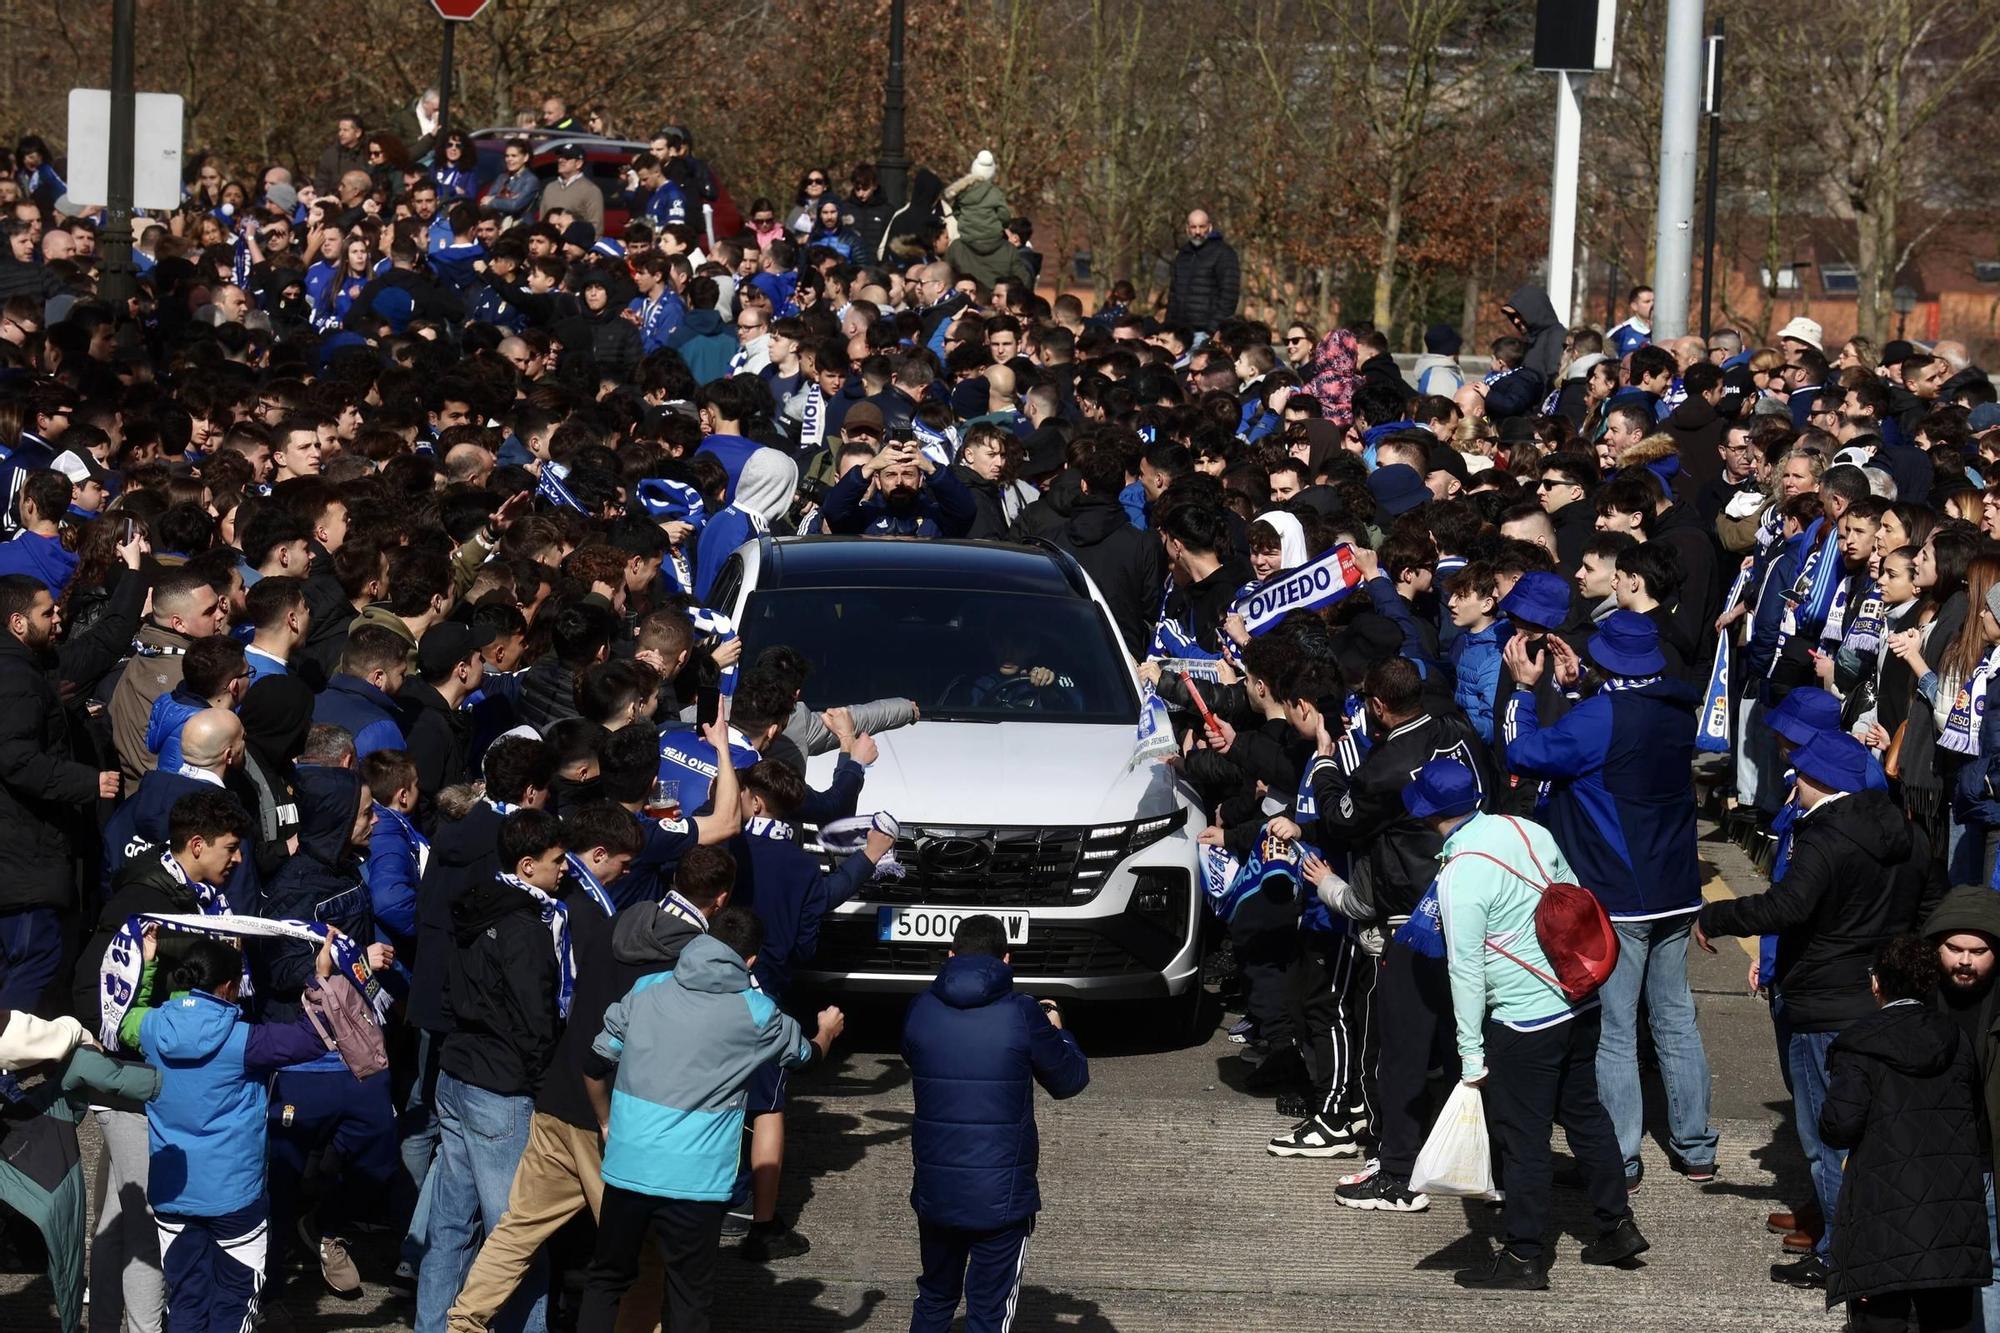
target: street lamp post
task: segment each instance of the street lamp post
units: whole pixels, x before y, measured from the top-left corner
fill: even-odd
[[[890,15],[889,57],[878,164],[878,179],[883,195],[893,207],[906,203],[910,163],[905,144],[904,50],[905,20],[905,0],[892,0]]]
[[[137,290],[132,254],[132,223],[135,157],[135,124],[134,49],[135,0],[114,0],[106,213],[106,223],[100,237],[103,269],[100,281],[100,294],[116,315],[124,315]]]
[[[1900,340],[1906,336],[1907,321],[1917,302],[1917,294],[1911,287],[1898,285],[1892,292],[1892,307],[1898,317],[1897,336]]]

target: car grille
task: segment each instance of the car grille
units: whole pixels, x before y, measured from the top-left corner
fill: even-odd
[[[1182,820],[1176,815],[1111,825],[1044,828],[1036,827],[904,826],[896,845],[896,859],[905,871],[903,879],[876,879],[866,889],[867,900],[886,905],[966,901],[985,907],[1068,906],[1089,901],[1101,889],[1111,870],[1127,857],[1168,835]],[[809,828],[805,847],[830,867],[833,860]]]

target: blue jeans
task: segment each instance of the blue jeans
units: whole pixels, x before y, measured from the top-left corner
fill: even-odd
[[[400,1251],[400,1260],[418,1268],[427,1242],[431,1198],[434,1184],[433,1162],[438,1149],[439,1134],[435,1105],[436,1058],[440,1039],[427,1031],[418,1032],[417,1074],[398,1117],[399,1153],[414,1199],[410,1220]]]
[[[497,1226],[505,1212],[514,1172],[526,1145],[534,1099],[526,1096],[505,1096],[472,1086],[440,1071],[435,1091],[440,1143],[431,1174],[433,1184],[426,1249],[418,1272],[416,1333],[444,1333],[447,1314],[463,1283],[483,1238]],[[546,1279],[539,1259],[499,1326],[531,1333],[545,1333]]]
[[[1668,1104],[1670,1146],[1682,1165],[1702,1167],[1714,1165],[1718,1136],[1709,1124],[1710,1077],[1687,975],[1686,960],[1693,913],[1651,920],[1613,922],[1621,945],[1615,970],[1600,991],[1604,1024],[1596,1064],[1600,1097],[1615,1126],[1627,1178],[1638,1176],[1645,1117],[1637,1058],[1637,1017],[1642,993],[1646,1003]]]
[[[1815,1250],[1823,1260],[1829,1255],[1834,1217],[1846,1154],[1824,1144],[1819,1137],[1819,1121],[1828,1086],[1827,1051],[1838,1034],[1834,1032],[1792,1032],[1788,1052],[1794,1110],[1801,1147],[1809,1167],[1825,1226]]]
[[[1989,1171],[1985,1176],[1986,1204],[1989,1227],[1989,1245],[1996,1273],[2000,1275],[2000,1216],[1996,1215],[1995,1181],[1993,1173]],[[2000,1333],[2000,1281],[1983,1286],[1980,1293],[1984,1328],[1991,1333]]]

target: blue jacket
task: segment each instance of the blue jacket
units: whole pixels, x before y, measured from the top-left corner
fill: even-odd
[[[672,970],[642,977],[625,997],[609,1007],[585,1065],[585,1073],[599,1078],[616,1065],[602,1175],[606,1183],[654,1197],[712,1201],[728,1200],[735,1191],[747,1085],[757,1069],[775,1058],[790,1067],[809,1063],[817,1051],[800,1027],[769,998],[754,989],[744,959],[714,937],[700,934],[686,944]]]
[[[710,790],[716,771],[715,751],[692,726],[682,725],[671,726],[660,735],[660,778],[677,782],[684,816],[703,812],[710,803]],[[843,754],[836,763],[834,776],[826,790],[808,788],[804,802],[794,814],[797,821],[818,825],[854,815],[867,770],[853,759]],[[733,732],[730,747],[733,766],[740,770],[755,765],[760,755]]]
[[[737,338],[714,309],[697,309],[689,312],[678,328],[669,338],[666,345],[679,352],[699,386],[724,377],[738,348]]]
[[[965,955],[948,958],[932,986],[911,1002],[901,1050],[912,1075],[915,1096],[913,1210],[926,1222],[974,1230],[998,1229],[1028,1218],[1041,1210],[1038,1182],[1039,1142],[1034,1116],[1034,1084],[1038,1082],[1057,1100],[1075,1096],[1089,1084],[1088,1062],[1072,1035],[1051,1025],[1032,997],[1014,990],[1012,968],[993,956]]]
[[[161,1091],[146,1107],[151,1163],[147,1188],[148,1202],[156,1212],[207,1217],[223,1216],[253,1204],[264,1194],[268,1112],[268,1074],[277,1068],[316,1059],[326,1050],[307,1020],[257,1026],[243,1021],[237,1006],[205,992],[193,991],[171,997],[165,1005],[144,1012],[139,1019],[139,1046],[148,1062],[163,1071]]]
[[[1614,919],[1644,920],[1698,910],[1702,901],[1691,774],[1695,729],[1693,688],[1680,680],[1658,677],[1636,685],[1615,679],[1546,728],[1540,726],[1525,689],[1516,690],[1524,705],[1517,712],[1518,733],[1507,745],[1505,763],[1517,774],[1554,781],[1546,822],[1572,868]]]
[[[429,842],[406,815],[377,803],[373,806],[376,820],[363,873],[374,918],[388,942],[411,961],[415,958],[416,908],[417,891],[429,853]]]
[[[316,700],[313,717],[315,723],[337,724],[347,729],[354,737],[357,761],[378,749],[405,749],[406,743],[396,719],[396,707],[390,696],[366,681],[351,675],[336,673]]]
[[[147,747],[158,756],[158,767],[170,771],[177,770],[184,761],[179,734],[188,720],[208,707],[206,701],[188,691],[184,685],[177,685],[174,689],[155,700],[149,717],[146,738]]]
[[[59,599],[80,563],[77,554],[64,548],[59,538],[42,536],[23,531],[11,540],[0,544],[0,575],[25,574],[39,579],[47,586],[52,596]]]
[[[746,463],[761,446],[755,441],[731,433],[706,436],[696,451],[697,456],[704,454],[714,457],[723,467],[727,475],[725,500],[733,503],[737,486]]]
[[[738,869],[734,902],[751,907],[764,926],[764,938],[752,970],[761,990],[783,1003],[795,966],[815,957],[822,917],[856,896],[872,875],[874,863],[859,853],[844,857],[831,873],[822,871],[818,860],[802,848],[791,825],[776,820],[754,819],[731,847]]]
[[[330,924],[363,946],[376,940],[369,891],[362,880],[360,860],[348,845],[362,791],[359,775],[351,769],[306,765],[298,766],[299,848],[265,885],[257,911],[263,918]],[[315,948],[301,941],[276,939],[260,941],[250,952],[260,1016],[270,1021],[291,1021],[299,1016],[299,995],[312,974]]]
[[[747,512],[731,504],[717,513],[704,525],[697,539],[693,594],[696,600],[705,604],[714,582],[730,555],[741,545],[755,536],[758,529]],[[729,608],[716,608],[726,614]]]
[[[824,498],[821,519],[827,533],[962,538],[977,516],[977,500],[950,467],[940,467],[928,475],[918,491],[915,506],[905,514],[893,513],[880,495],[863,499],[868,484],[858,463],[841,476]]]
[[[1461,632],[1451,641],[1449,654],[1456,677],[1453,698],[1483,740],[1491,745],[1494,734],[1495,697],[1501,668],[1501,651],[1508,628],[1505,622],[1497,621],[1485,629],[1474,632]]]
[[[671,338],[686,317],[686,307],[678,295],[664,288],[651,303],[635,298],[630,307],[638,312],[642,346],[644,352],[649,355],[668,346]]]

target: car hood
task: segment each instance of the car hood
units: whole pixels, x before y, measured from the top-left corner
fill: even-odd
[[[859,804],[860,811],[885,810],[903,823],[1009,826],[1063,826],[1120,822],[1172,813],[1181,808],[1171,769],[1155,761],[1130,766],[1136,736],[1130,725],[1013,721],[982,723],[925,721],[876,735],[881,756],[870,768]],[[811,785],[822,788],[830,781],[838,754],[817,755],[809,765]]]

